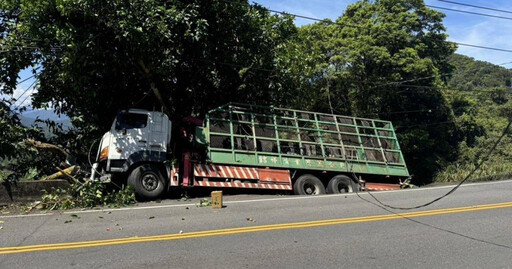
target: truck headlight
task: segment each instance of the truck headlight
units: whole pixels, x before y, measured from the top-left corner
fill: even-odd
[[[108,146],[103,149],[102,150],[99,157],[99,161],[100,161],[108,159],[109,148]]]

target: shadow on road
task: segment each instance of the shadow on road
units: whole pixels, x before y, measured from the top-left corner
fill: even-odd
[[[269,190],[251,189],[224,189],[210,188],[212,189],[204,188],[192,188],[188,189],[174,188],[169,191],[162,199],[182,199],[183,197],[190,198],[206,198],[210,197],[212,191],[222,191],[224,196],[249,195],[274,196],[289,195],[294,193],[290,191]]]

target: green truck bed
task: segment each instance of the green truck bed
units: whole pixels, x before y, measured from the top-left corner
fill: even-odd
[[[212,163],[248,166],[345,172],[389,176],[410,177],[391,122],[373,119],[369,119],[263,106],[230,103],[212,110],[207,114],[204,127],[196,129],[196,138],[207,145],[208,158]]]

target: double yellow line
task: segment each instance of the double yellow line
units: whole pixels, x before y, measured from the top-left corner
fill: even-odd
[[[171,234],[152,236],[135,237],[114,239],[74,242],[10,247],[0,248],[0,255],[41,251],[63,250],[116,245],[148,242],[177,240],[215,236],[249,233],[290,229],[306,228],[335,225],[378,221],[391,220],[403,218],[412,218],[439,215],[488,210],[512,207],[512,202],[491,204],[474,206],[422,211],[404,213],[400,214],[379,215],[373,216],[335,219],[290,223],[267,225],[223,229],[194,232],[178,234]]]

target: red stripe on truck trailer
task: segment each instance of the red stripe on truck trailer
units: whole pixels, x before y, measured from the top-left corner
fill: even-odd
[[[363,190],[374,191],[384,191],[397,190],[401,189],[400,185],[398,184],[393,184],[375,183],[368,183],[368,181],[365,185],[365,189]]]
[[[292,189],[292,185],[289,170],[284,170],[263,168],[243,167],[229,166],[210,164],[194,164],[194,170],[195,184],[193,185],[208,187],[222,187],[245,188],[273,189],[290,190]],[[258,182],[248,182],[248,180],[255,181],[260,181]],[[222,182],[215,180],[222,179]],[[244,179],[244,182],[239,181]]]
[[[271,184],[253,183],[231,182],[225,182],[203,181],[196,181],[197,186],[210,187],[214,187],[235,188],[247,188],[266,189],[287,190],[292,190],[292,186],[290,185],[276,184],[269,183]]]
[[[207,165],[201,164],[194,164],[194,177],[211,178],[219,178],[242,179],[252,179],[256,180],[259,179],[259,171],[267,169],[251,168],[246,167],[224,166],[211,164]],[[276,171],[279,173],[285,172],[289,174],[289,170],[273,170],[269,169],[267,170]]]

